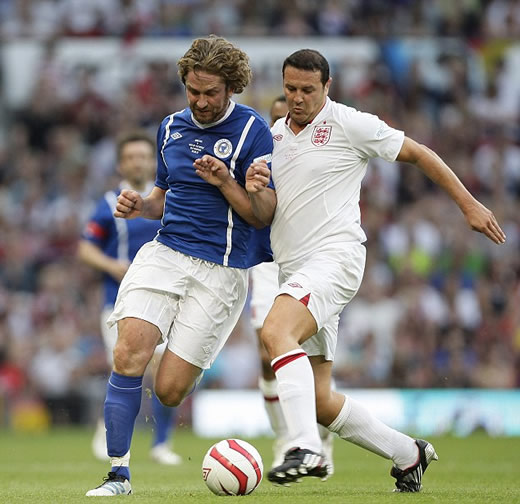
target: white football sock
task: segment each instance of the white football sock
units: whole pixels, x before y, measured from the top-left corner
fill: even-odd
[[[345,395],[345,402],[338,416],[328,427],[332,432],[336,432],[340,437],[387,459],[391,459],[398,468],[404,469],[416,463],[418,458],[418,449],[414,439],[389,427],[379,420],[358,402]]]
[[[267,380],[260,376],[259,381],[259,386],[264,398],[264,404],[271,427],[277,439],[286,440],[288,435],[287,425],[283,414],[278,395],[277,386],[277,379]]]
[[[298,349],[286,353],[274,359],[271,364],[275,372],[278,384],[277,389],[281,407],[287,424],[289,446],[309,449],[316,452],[321,453],[321,442],[316,421],[315,389],[313,371],[309,360],[304,350]]]
[[[320,424],[318,424],[319,435],[323,442],[327,440],[332,436],[332,432],[326,427]]]

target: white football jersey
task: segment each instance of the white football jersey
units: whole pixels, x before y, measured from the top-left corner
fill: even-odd
[[[313,121],[296,136],[290,129],[286,118],[279,119],[272,128],[274,144],[272,163],[272,175],[277,194],[277,206],[271,229],[271,243],[275,260],[280,265],[300,259],[323,247],[349,242],[364,242],[366,237],[361,227],[359,201],[361,184],[370,158],[379,157],[394,162],[401,149],[404,139],[404,133],[390,127],[378,117],[335,102],[327,98],[325,105]]]

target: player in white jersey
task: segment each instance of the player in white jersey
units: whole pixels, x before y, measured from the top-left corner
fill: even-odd
[[[111,459],[111,469],[102,485],[87,492],[87,496],[127,495],[131,493],[129,461],[134,422],[140,407],[143,373],[159,341],[168,341],[156,374],[154,390],[163,404],[176,407],[193,388],[203,369],[210,367],[238,320],[247,296],[248,268],[270,259],[267,226],[271,223],[277,198],[272,188],[265,190],[265,179],[255,180],[250,164],[261,159],[271,162],[272,138],[268,125],[255,110],[230,100],[233,94],[242,92],[250,80],[251,72],[247,55],[222,37],[197,38],[178,63],[179,75],[185,87],[189,107],[169,115],[162,121],[158,131],[157,173],[155,187],[145,199],[135,191],[123,190],[118,198],[114,216],[129,219],[140,217],[162,220],[157,238],[140,249],[122,281],[109,323],[118,325],[118,339],[115,346],[113,370],[108,381],[104,412],[108,454]]]
[[[119,285],[131,262],[143,244],[154,239],[160,226],[160,222],[144,219],[123,220],[117,219],[113,215],[118,196],[122,189],[132,189],[145,196],[152,190],[155,171],[155,141],[144,131],[133,131],[120,136],[117,146],[118,171],[122,179],[117,190],[107,191],[99,201],[93,214],[89,219],[78,246],[77,258],[103,274],[104,303],[101,313],[101,330],[105,346],[108,363],[112,364],[112,357],[117,338],[117,326],[108,327],[107,320],[114,307]],[[166,465],[177,465],[182,461],[181,457],[172,451],[168,442],[176,423],[175,409],[162,405],[154,393],[151,397],[152,405],[153,439],[150,455],[153,460]],[[92,451],[99,460],[108,460],[104,420],[100,419],[97,423],[96,431],[92,441]],[[163,344],[157,347],[150,371],[154,374],[161,355],[167,345]]]
[[[307,49],[295,52],[284,61],[282,72],[284,91],[289,107],[288,118],[279,120],[272,129],[274,142],[272,173],[277,193],[277,206],[271,232],[271,243],[275,261],[279,264],[281,287],[263,326],[262,340],[271,358],[278,384],[277,391],[287,424],[292,449],[287,452],[283,463],[269,472],[268,477],[273,483],[288,484],[305,476],[325,477],[327,473],[315,418],[341,437],[393,461],[391,475],[396,478],[396,491],[416,492],[421,489],[422,474],[432,460],[438,459],[433,446],[426,441],[413,439],[386,426],[355,401],[331,389],[331,372],[337,336],[339,314],[358,291],[365,264],[364,233],[360,224],[360,185],[370,158],[376,157],[414,164],[448,193],[457,204],[471,228],[484,234],[497,244],[505,243],[505,236],[493,214],[470,194],[454,173],[434,152],[387,125],[377,117],[331,101],[327,96],[331,80],[327,60],[317,51]],[[267,184],[269,172],[264,163],[253,163],[257,179]]]
[[[251,268],[251,299],[250,303],[251,323],[257,334],[259,343],[259,352],[261,360],[261,376],[259,380],[259,387],[263,395],[265,408],[272,429],[275,435],[275,441],[273,445],[274,458],[272,467],[282,464],[287,447],[287,427],[280,404],[277,391],[276,377],[271,366],[271,360],[265,348],[260,341],[261,328],[278,292],[278,265],[274,262],[265,262]],[[323,449],[329,466],[329,477],[333,472],[333,435],[329,430],[319,424],[318,426],[323,445]],[[281,95],[272,102],[270,113],[271,127],[278,119],[286,117],[288,110],[285,96]]]

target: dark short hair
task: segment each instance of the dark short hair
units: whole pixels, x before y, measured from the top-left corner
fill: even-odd
[[[117,156],[118,162],[121,158],[121,154],[124,147],[128,144],[134,142],[144,142],[148,143],[151,147],[154,152],[156,147],[155,142],[151,136],[147,132],[143,130],[134,130],[122,134],[118,137],[117,142]]]
[[[272,101],[272,105],[279,102],[286,103],[287,100],[286,99],[285,95],[279,95]]]
[[[293,53],[284,60],[282,71],[282,75],[283,77],[286,66],[291,66],[300,70],[313,71],[319,71],[321,74],[321,81],[324,86],[330,78],[330,71],[328,62],[324,56],[316,50],[310,49],[302,49]]]

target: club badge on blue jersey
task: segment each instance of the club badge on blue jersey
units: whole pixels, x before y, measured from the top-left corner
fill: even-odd
[[[218,158],[223,159],[228,158],[232,151],[232,145],[230,141],[226,138],[218,139],[214,146],[214,150],[213,148],[214,153]]]

